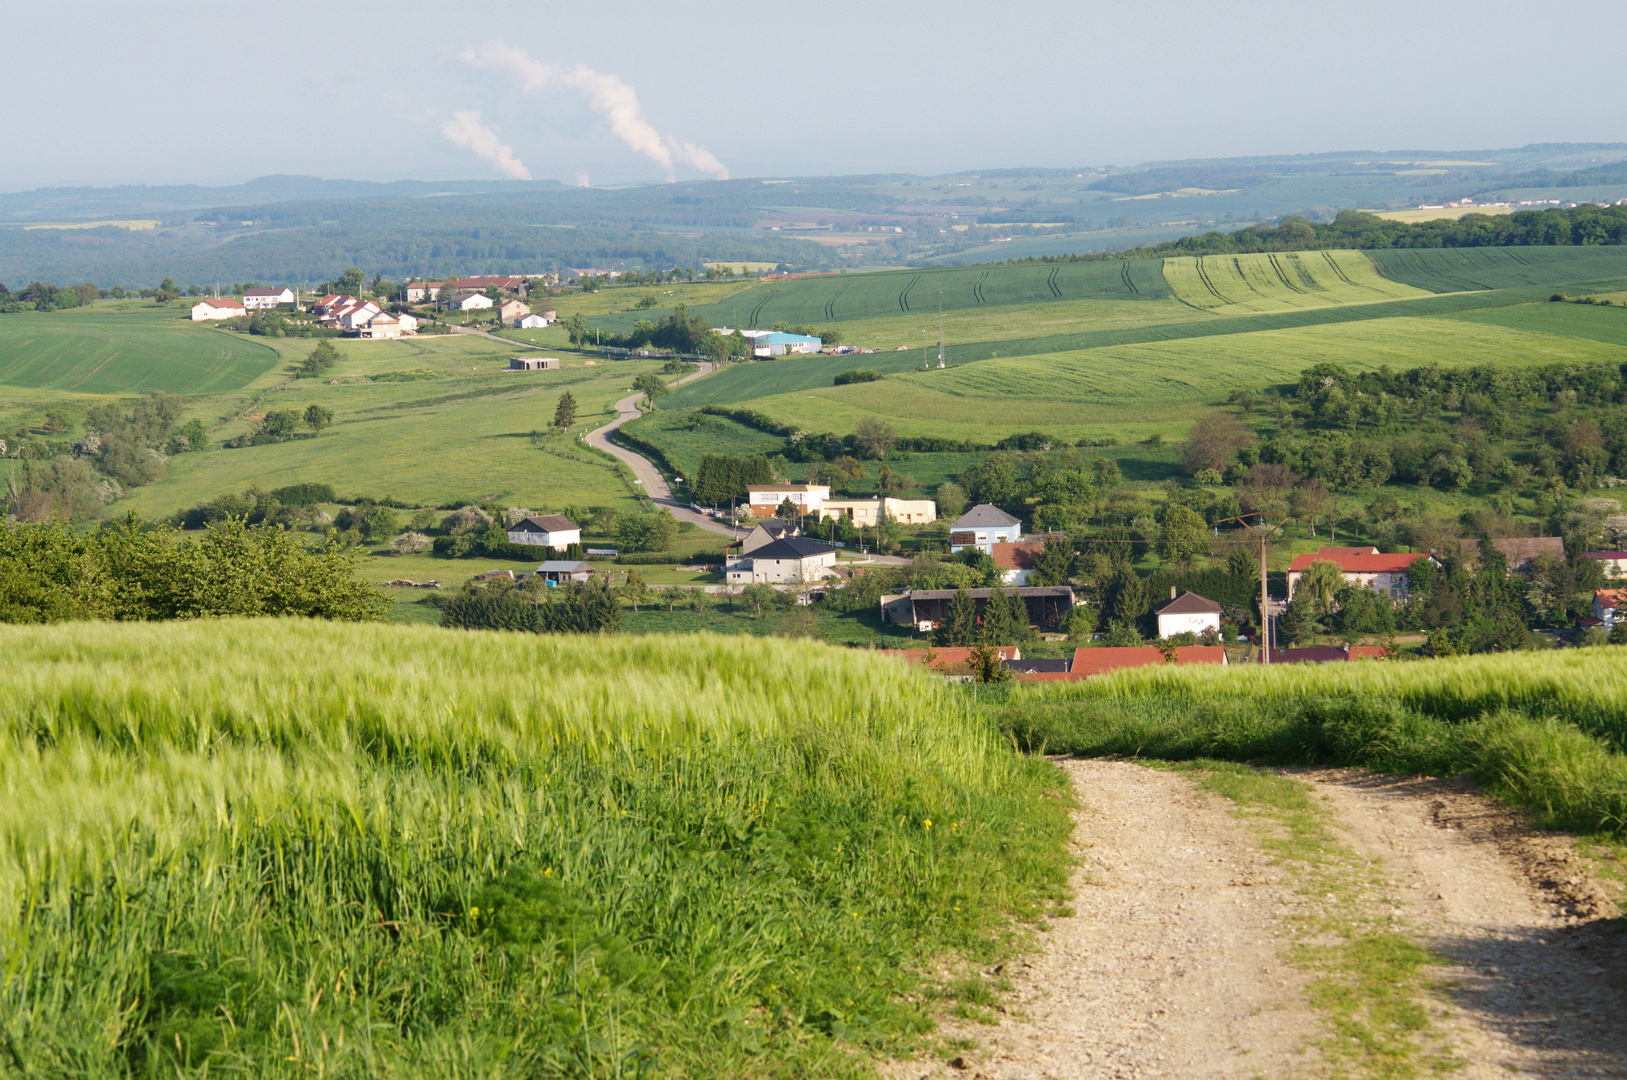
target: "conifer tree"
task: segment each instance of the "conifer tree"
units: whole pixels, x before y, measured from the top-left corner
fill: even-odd
[[[944,620],[938,628],[936,643],[941,646],[954,647],[965,647],[973,644],[977,636],[977,618],[975,602],[964,588],[958,588],[949,602]]]

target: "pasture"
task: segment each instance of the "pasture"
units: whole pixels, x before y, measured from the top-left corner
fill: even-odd
[[[1311,251],[1164,259],[1163,273],[1178,300],[1193,307],[1217,314],[1254,314],[1423,298],[1429,292],[1380,277],[1364,253],[1353,251]]]
[[[143,394],[158,391],[173,394],[203,394],[241,389],[273,366],[278,354],[259,340],[187,321],[184,301],[163,308],[150,301],[100,301],[86,307],[56,312],[26,312],[0,315],[0,385],[91,395]]]
[[[551,1075],[721,1076],[864,1075],[874,1057],[911,1052],[930,1028],[934,1001],[990,991],[942,961],[989,968],[1022,941],[1020,923],[1055,910],[1067,878],[1068,799],[1054,768],[1010,753],[992,724],[917,670],[864,651],[744,637],[570,638],[263,620],[0,629],[0,741],[0,928],[10,975],[0,986],[0,1032],[17,1072],[35,1075]]]

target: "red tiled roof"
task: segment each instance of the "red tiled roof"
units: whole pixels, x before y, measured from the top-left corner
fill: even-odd
[[[1600,589],[1595,591],[1595,601],[1601,609],[1611,609],[1627,606],[1627,589]]]
[[[1034,568],[1045,542],[1041,539],[1012,542],[1000,542],[992,545],[992,557],[997,567],[1003,570],[1025,570]]]
[[[1352,646],[1349,650],[1348,659],[1352,660],[1371,659],[1387,659],[1389,650],[1384,646]]]
[[[1326,550],[1311,554],[1297,556],[1288,568],[1290,573],[1304,572],[1313,562],[1328,561],[1337,564],[1344,573],[1392,573],[1405,571],[1416,561],[1427,556],[1421,553],[1403,554],[1398,553],[1362,554],[1339,553]]]
[[[1181,646],[1176,649],[1176,664],[1227,664],[1224,648],[1220,646]]]
[[[241,302],[234,298],[225,297],[219,298],[210,298],[206,297],[200,299],[200,303],[207,304],[219,308],[242,308],[245,306]]]

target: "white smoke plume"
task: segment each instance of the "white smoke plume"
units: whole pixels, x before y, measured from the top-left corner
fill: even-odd
[[[503,143],[495,131],[481,122],[481,114],[477,111],[463,111],[455,113],[454,118],[443,123],[441,130],[442,136],[458,147],[469,150],[494,167],[497,171],[510,178],[529,181],[533,179],[531,172],[515,155],[511,147]]]
[[[673,179],[675,162],[690,166],[717,179],[728,179],[729,171],[711,152],[700,146],[660,135],[644,118],[635,90],[616,76],[599,73],[580,64],[569,69],[531,59],[524,50],[495,41],[476,49],[466,49],[460,59],[475,67],[490,67],[512,72],[527,91],[540,91],[557,85],[583,94],[592,110],[607,118],[613,132],[635,152],[655,162]]]

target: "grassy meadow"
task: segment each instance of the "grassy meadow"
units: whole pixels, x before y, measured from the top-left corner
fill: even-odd
[[[0,739],[0,924],[8,975],[0,986],[0,1037],[18,1074],[124,1076],[868,1076],[875,1056],[907,1052],[928,1038],[935,1004],[962,994],[986,1001],[988,985],[941,958],[985,967],[1023,941],[1023,923],[1052,909],[1066,880],[1067,800],[1054,769],[1010,753],[993,725],[916,670],[860,651],[723,637],[573,639],[315,623],[223,620],[215,623],[0,628]]]
[[[276,364],[277,352],[255,339],[189,321],[184,302],[163,306],[151,301],[106,301],[60,312],[16,313],[0,317],[0,386],[94,395],[142,394],[157,391],[186,394],[231,391],[243,388]]]

